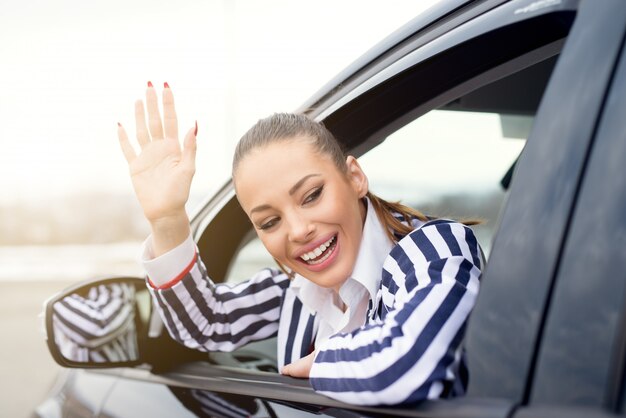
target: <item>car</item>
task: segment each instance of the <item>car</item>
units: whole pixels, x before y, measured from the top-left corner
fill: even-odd
[[[624,413],[626,398],[626,176],[623,172],[626,148],[626,2],[619,0],[444,0],[384,39],[296,109],[325,124],[352,154],[360,159],[374,192],[388,199],[399,199],[431,215],[482,219],[475,229],[487,257],[480,293],[464,336],[470,378],[467,395],[453,399],[425,401],[410,407],[367,407],[343,403],[315,393],[307,381],[277,374],[275,340],[253,343],[231,353],[200,353],[172,342],[155,319],[143,277],[117,277],[83,283],[54,296],[46,306],[47,342],[54,360],[67,368],[48,398],[35,410],[37,416],[222,416],[293,417],[321,416],[492,417],[606,417]],[[131,357],[80,361],[63,356],[54,323],[55,307],[71,294],[86,294],[91,288],[122,283],[135,289],[133,325],[127,325],[139,347]],[[273,261],[264,252],[235,196],[232,182],[228,182],[202,205],[192,218],[192,232],[211,278],[231,284]]]

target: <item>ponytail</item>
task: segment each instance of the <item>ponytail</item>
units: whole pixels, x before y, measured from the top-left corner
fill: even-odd
[[[412,225],[412,219],[416,218],[424,222],[429,221],[428,217],[417,210],[404,205],[398,202],[389,202],[379,197],[368,191],[366,196],[370,201],[375,211],[377,216],[386,227],[385,230],[389,239],[393,242],[397,242],[399,238],[409,234],[414,228]],[[397,217],[399,214],[402,220]]]
[[[423,222],[427,222],[432,219],[415,209],[397,202],[389,202],[379,197],[368,191],[366,196],[370,201],[378,217],[386,228],[385,230],[388,237],[395,244],[398,240],[407,235],[415,229],[412,224],[412,219],[417,219]],[[467,226],[480,224],[482,220],[474,219],[467,219],[459,222]]]

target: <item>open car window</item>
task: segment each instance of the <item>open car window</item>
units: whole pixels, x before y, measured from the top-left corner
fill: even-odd
[[[466,94],[437,109],[432,110],[410,122],[386,137],[384,141],[359,158],[370,183],[370,190],[381,197],[393,201],[400,201],[431,216],[465,220],[469,219],[481,221],[480,225],[473,227],[487,257],[490,252],[492,239],[497,229],[499,214],[505,201],[506,194],[516,162],[526,144],[539,104],[557,60],[557,56],[553,56]],[[225,282],[236,283],[246,279],[262,268],[276,265],[252,230],[248,234],[229,267]]]
[[[381,197],[393,201],[400,201],[421,211],[427,215],[462,220],[478,220],[482,223],[473,227],[487,259],[490,253],[492,240],[498,226],[498,218],[506,199],[507,191],[516,162],[523,150],[531,130],[535,114],[558,56],[551,57],[470,92],[409,122],[386,137],[380,144],[361,156],[359,160],[370,181],[370,190]],[[276,263],[267,252],[253,230],[249,230],[227,271],[225,282],[235,284],[250,277],[259,270],[268,267],[276,267]],[[276,341],[272,339],[244,346],[245,356],[257,358],[276,358]]]

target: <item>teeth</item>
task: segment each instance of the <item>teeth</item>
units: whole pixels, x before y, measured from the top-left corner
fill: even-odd
[[[329,248],[335,237],[333,235],[333,237],[329,239],[329,240],[313,250],[300,256],[304,261],[307,261],[312,260],[318,257],[328,248]]]

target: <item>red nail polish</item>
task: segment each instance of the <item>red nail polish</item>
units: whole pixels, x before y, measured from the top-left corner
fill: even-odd
[[[166,82],[164,82],[164,88],[170,88],[169,84]]]
[[[194,136],[197,136],[198,128],[197,121],[195,121],[195,127]]]
[[[153,87],[153,85],[151,81],[148,81],[147,83],[148,87],[151,87],[149,88]]]

